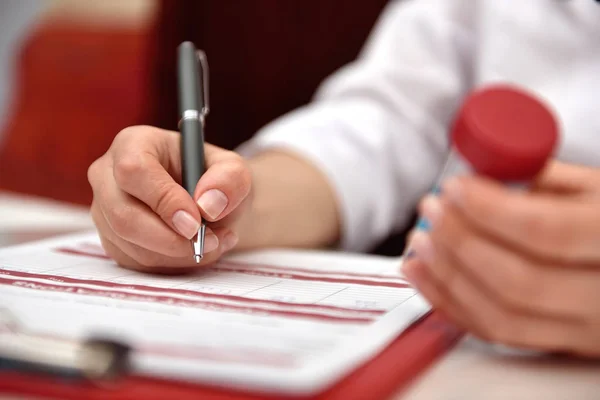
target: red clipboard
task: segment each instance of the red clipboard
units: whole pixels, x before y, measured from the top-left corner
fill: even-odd
[[[0,373],[0,393],[9,393],[53,399],[78,400],[87,399],[94,400],[98,399],[131,400],[135,399],[154,400],[174,399],[181,400],[275,400],[316,400],[327,399],[334,400],[364,398],[366,394],[370,400],[382,400],[402,391],[419,375],[428,367],[452,348],[462,336],[462,332],[436,312],[432,312],[411,326],[386,348],[372,359],[358,368],[327,390],[311,396],[286,396],[245,392],[210,386],[142,377],[129,377],[114,388],[103,388],[89,384],[64,383],[49,379],[14,373]]]

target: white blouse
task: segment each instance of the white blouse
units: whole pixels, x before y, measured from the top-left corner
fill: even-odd
[[[365,251],[394,231],[406,228],[418,201],[431,187],[446,157],[448,128],[465,95],[474,88],[491,83],[506,82],[519,85],[537,95],[549,105],[559,120],[562,138],[557,158],[572,162],[600,166],[600,1],[591,0],[395,0],[386,8],[357,60],[341,69],[323,82],[311,104],[281,117],[265,127],[238,150],[246,156],[270,148],[283,148],[297,152],[318,166],[329,179],[342,206],[342,248],[351,251]]]

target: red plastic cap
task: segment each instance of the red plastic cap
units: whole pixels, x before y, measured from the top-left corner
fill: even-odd
[[[467,98],[456,120],[452,135],[453,143],[465,160],[469,162],[476,172],[501,181],[529,181],[538,174],[552,156],[559,136],[557,123],[551,112],[535,97],[516,88],[507,86],[493,86],[475,92]]]

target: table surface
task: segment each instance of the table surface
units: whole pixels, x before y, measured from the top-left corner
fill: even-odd
[[[457,347],[426,371],[406,390],[395,398],[405,400],[480,400],[510,399],[514,400],[529,399],[560,400],[566,399],[595,400],[600,399],[600,362],[592,362],[550,359],[521,354],[491,346],[467,336]],[[25,197],[12,194],[0,193],[0,247],[48,237],[59,234],[94,229],[87,208],[64,204],[44,199]]]

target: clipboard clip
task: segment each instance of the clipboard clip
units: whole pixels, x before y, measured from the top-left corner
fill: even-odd
[[[38,335],[26,332],[19,326],[19,322],[10,311],[5,308],[0,308],[0,372],[17,372],[25,374],[33,374],[78,381],[86,381],[102,385],[113,383],[117,381],[128,373],[130,368],[130,348],[126,345],[110,340],[99,338],[91,338],[81,341],[73,341]]]

